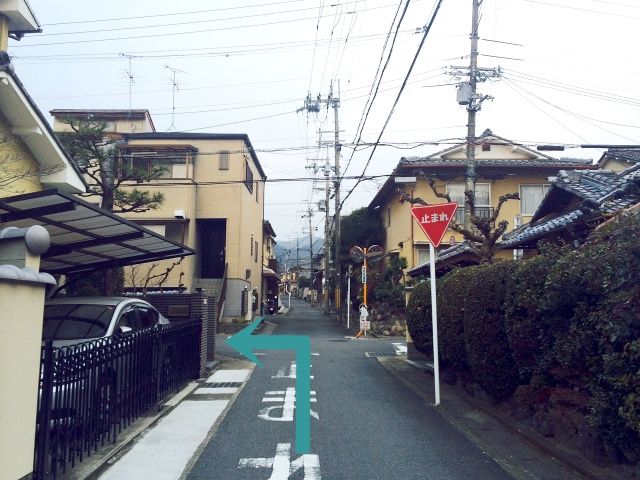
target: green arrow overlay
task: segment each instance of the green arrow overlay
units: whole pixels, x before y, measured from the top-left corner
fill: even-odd
[[[310,376],[310,361],[311,351],[310,340],[308,336],[281,335],[251,335],[265,317],[259,317],[249,325],[225,341],[225,343],[236,350],[259,367],[264,367],[261,361],[254,355],[253,350],[257,349],[264,350],[295,350],[297,368],[295,388],[296,392],[295,411],[295,445],[296,453],[301,454],[310,453],[310,391],[311,387]]]

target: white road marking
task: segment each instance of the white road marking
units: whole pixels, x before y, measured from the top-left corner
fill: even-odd
[[[238,468],[267,468],[272,470],[269,480],[287,480],[301,469],[304,471],[304,480],[321,480],[319,456],[314,454],[304,454],[291,462],[291,443],[278,443],[276,449],[276,455],[272,458],[244,458],[239,460]]]
[[[266,407],[260,410],[257,416],[263,420],[276,421],[283,421],[292,422],[294,418],[295,402],[295,388],[291,387],[286,389],[284,398],[282,397],[264,397],[262,400],[263,403],[268,403],[275,402],[282,403],[282,405],[278,405]],[[317,398],[313,398],[316,394],[315,390],[310,392],[312,398],[309,400],[313,403],[317,403]],[[315,419],[319,420],[319,414],[311,409],[310,414]],[[270,415],[271,413],[279,410],[283,411],[280,417]],[[270,394],[267,391],[265,395]]]
[[[321,354],[312,352],[311,355],[314,356],[318,356]]]
[[[238,387],[203,387],[195,390],[194,394],[232,394],[238,391]]]
[[[287,368],[283,367],[279,369],[277,374],[276,375],[271,377],[272,379],[277,378],[285,378],[296,379],[296,375],[297,369],[296,364],[295,362],[291,362],[291,364],[289,374],[284,373],[286,369]],[[314,379],[314,376],[310,376],[310,379]]]
[[[211,376],[207,379],[206,383],[227,382],[244,382],[250,374],[251,370],[247,369],[243,369],[239,370],[218,370]]]
[[[286,392],[281,390],[279,391],[269,391],[265,392],[265,395],[284,395],[285,393]]]
[[[205,439],[210,429],[224,410],[228,402],[227,400],[198,401],[190,401],[186,400],[181,403],[135,444],[131,450],[100,476],[100,480],[146,480],[150,478],[157,480],[175,480],[179,479],[188,463],[199,446]]]
[[[407,345],[404,343],[395,342],[391,344],[394,346],[394,347],[396,355],[402,355],[407,354]]]

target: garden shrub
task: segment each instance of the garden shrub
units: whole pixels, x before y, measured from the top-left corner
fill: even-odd
[[[549,272],[545,287],[545,294],[541,308],[549,317],[550,324],[549,337],[555,343],[546,354],[547,379],[550,386],[567,387],[588,393],[590,400],[589,418],[603,440],[632,462],[640,460],[640,291],[640,216],[636,213],[627,213],[592,232],[587,243],[580,248],[561,257]]]
[[[514,263],[505,261],[479,267],[475,271],[470,283],[471,288],[464,302],[464,335],[467,359],[474,378],[488,395],[496,400],[502,400],[512,395],[518,385],[518,372],[509,348],[504,326],[504,304],[507,282],[515,267]]]
[[[413,289],[406,308],[406,316],[407,326],[415,347],[419,351],[431,357],[433,351],[432,334],[431,307],[430,286],[429,282],[419,282]]]
[[[468,370],[464,337],[464,307],[465,299],[470,293],[470,283],[478,267],[468,267],[454,270],[443,277],[437,291],[438,305],[439,351],[443,366],[459,372]]]
[[[520,381],[524,384],[528,383],[532,375],[538,368],[543,353],[549,350],[551,342],[550,332],[553,328],[553,322],[548,322],[549,316],[542,310],[541,301],[544,295],[547,273],[560,258],[569,252],[568,246],[564,245],[541,244],[540,249],[540,255],[516,262],[514,269],[508,282],[504,308],[505,312],[505,330],[509,346],[520,376]]]

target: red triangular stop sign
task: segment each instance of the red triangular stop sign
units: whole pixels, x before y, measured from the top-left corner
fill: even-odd
[[[434,248],[439,246],[446,231],[457,209],[457,203],[445,203],[425,206],[420,206],[411,208],[411,212],[413,216],[419,224]]]

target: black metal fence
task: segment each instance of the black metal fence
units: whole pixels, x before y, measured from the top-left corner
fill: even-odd
[[[41,376],[36,429],[36,443],[34,463],[34,479],[52,479],[65,473],[106,444],[115,443],[119,434],[131,423],[159,405],[168,394],[176,391],[188,381],[199,376],[201,320],[163,325],[137,332],[55,349],[49,341],[41,349]]]

